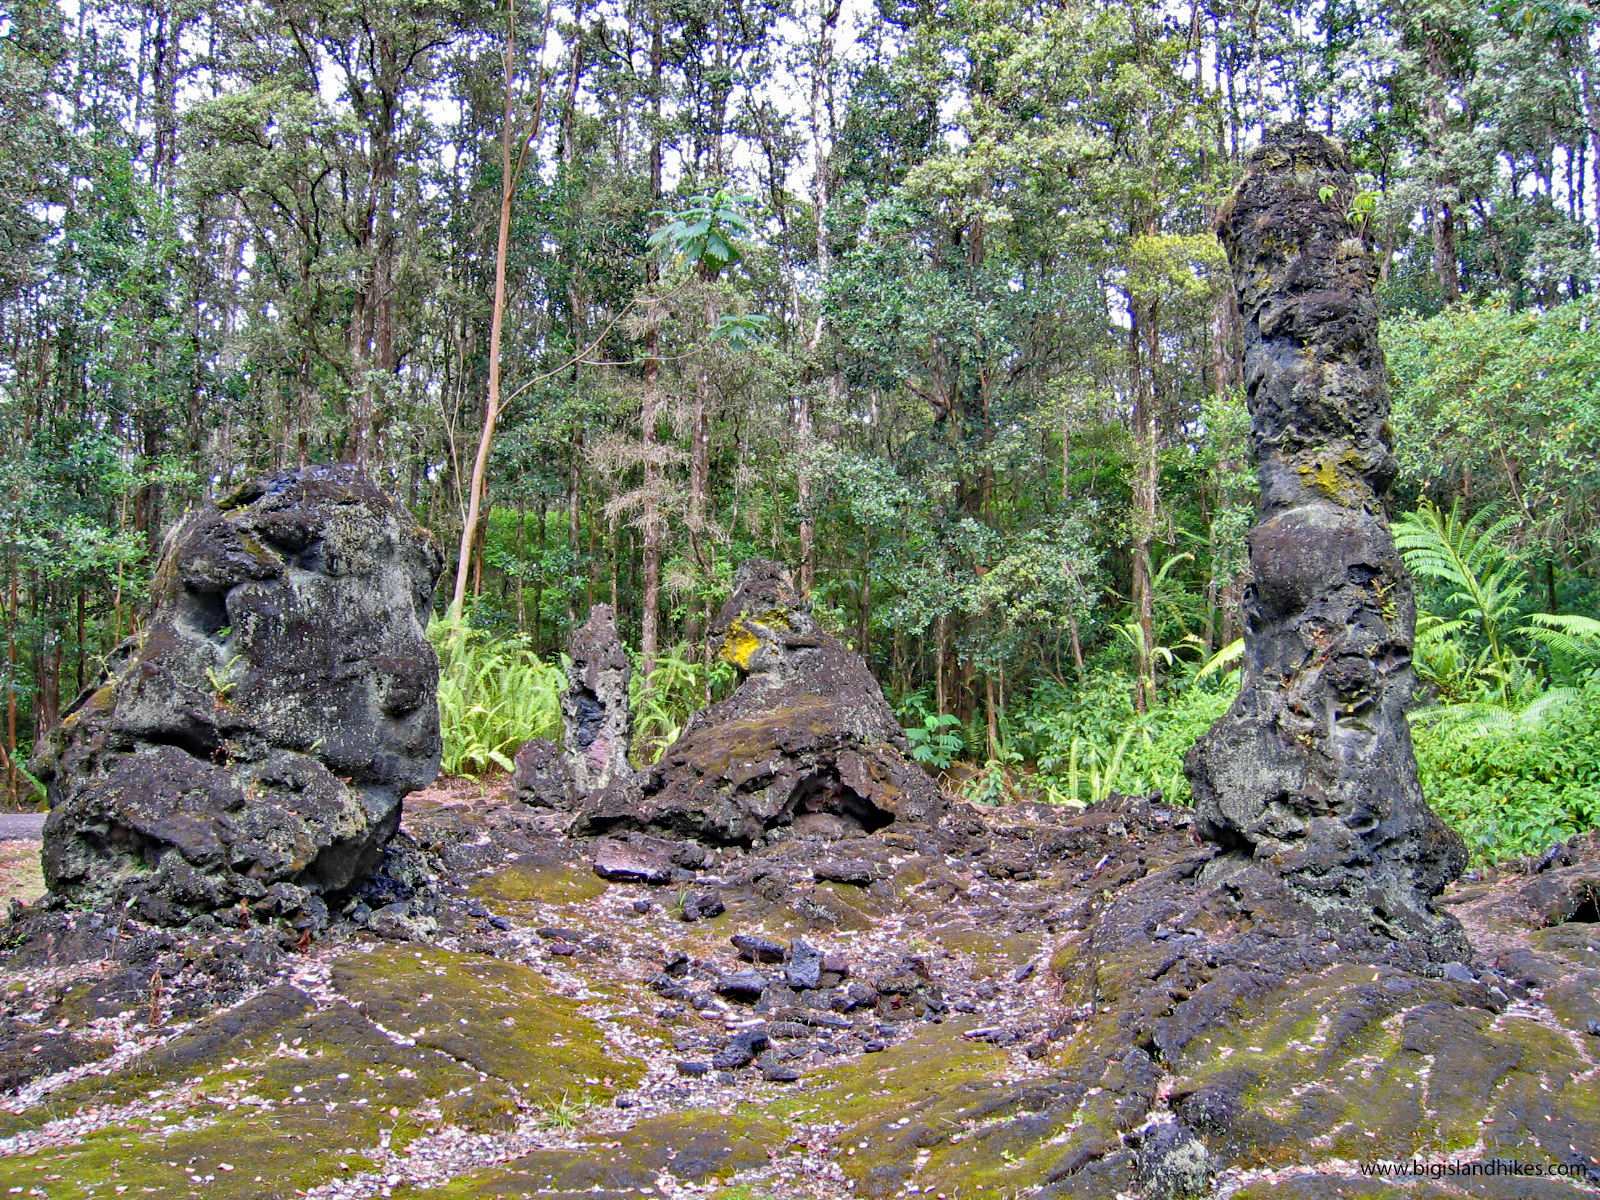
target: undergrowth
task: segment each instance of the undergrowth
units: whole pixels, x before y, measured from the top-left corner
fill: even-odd
[[[1418,613],[1417,664],[1425,701],[1411,715],[1422,791],[1436,811],[1466,838],[1475,863],[1540,853],[1554,842],[1600,826],[1600,621],[1580,616],[1531,613],[1521,606],[1522,580],[1506,570],[1510,552],[1490,543],[1495,532],[1424,507],[1399,525],[1401,548],[1441,615]],[[1143,714],[1134,711],[1132,677],[1103,658],[1081,688],[1046,680],[998,722],[998,737],[931,708],[926,690],[906,694],[895,707],[915,759],[967,799],[984,804],[1024,798],[1077,807],[1122,794],[1160,793],[1171,804],[1192,802],[1182,763],[1189,748],[1225,713],[1237,691],[1237,643],[1203,663],[1167,655],[1170,670],[1157,702]],[[559,737],[564,671],[514,640],[496,639],[464,622],[438,619],[429,628],[441,660],[440,701],[445,774],[472,776],[497,767],[509,770],[517,747],[530,737]],[[680,647],[661,655],[647,678],[636,667],[632,687],[636,764],[655,762],[693,714],[732,691],[733,668]]]
[[[1600,826],[1600,683],[1593,683],[1535,720],[1506,722],[1447,721],[1415,725],[1414,740],[1424,794],[1437,813],[1463,835],[1476,862],[1491,862],[1511,857],[1538,854],[1556,842]]]
[[[430,622],[429,636],[440,659],[439,702],[443,751],[440,770],[446,775],[474,777],[497,767],[510,771],[515,750],[532,737],[558,737],[561,729],[560,695],[567,683],[562,665],[546,661],[516,641],[496,638],[460,619],[436,618]]]

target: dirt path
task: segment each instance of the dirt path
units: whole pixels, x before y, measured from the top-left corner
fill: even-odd
[[[41,837],[42,828],[46,813],[0,813],[0,841],[18,840],[23,841],[38,841]]]

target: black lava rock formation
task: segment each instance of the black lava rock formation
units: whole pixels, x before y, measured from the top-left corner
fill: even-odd
[[[1258,523],[1250,533],[1251,583],[1245,595],[1246,649],[1240,698],[1187,758],[1201,835],[1226,851],[1205,872],[1210,881],[1252,863],[1267,864],[1329,922],[1361,922],[1392,937],[1434,941],[1445,960],[1465,955],[1457,923],[1434,913],[1429,902],[1465,865],[1464,843],[1428,809],[1420,790],[1406,716],[1416,682],[1411,663],[1415,616],[1412,582],[1394,546],[1386,515],[1395,469],[1384,358],[1378,341],[1373,260],[1360,226],[1348,218],[1355,186],[1344,149],[1312,131],[1279,129],[1258,151],[1219,220],[1244,320],[1245,376],[1261,493]]]
[[[632,736],[632,719],[628,693],[632,669],[616,630],[615,616],[610,604],[593,605],[586,623],[573,634],[567,649],[572,663],[568,669],[569,686],[562,698],[565,749],[578,795],[586,795],[634,773],[628,759]]]
[[[743,679],[735,694],[695,715],[656,765],[613,783],[581,804],[571,832],[584,835],[636,829],[689,837],[712,843],[751,845],[777,831],[832,838],[859,836],[893,825],[928,824],[943,810],[937,786],[909,757],[909,745],[864,660],[818,626],[784,566],[772,560],[752,559],[740,565],[733,594],[709,629],[723,657],[737,667]]]
[[[376,867],[399,823],[402,797],[434,780],[439,766],[438,665],[424,629],[442,558],[430,535],[399,505],[354,468],[339,465],[288,472],[250,483],[217,505],[192,513],[170,533],[156,569],[149,624],[108,681],[77,699],[34,763],[53,805],[44,829],[43,864],[49,890],[68,901],[98,908],[126,905],[141,920],[175,926],[207,912],[241,924],[258,917],[286,917],[305,929],[326,925],[329,907]]]
[[[512,795],[531,807],[570,811],[578,800],[634,773],[628,758],[632,737],[632,717],[629,695],[632,668],[616,629],[615,616],[610,604],[593,605],[587,620],[568,640],[568,688],[562,693],[563,745],[559,747],[547,739],[531,739],[517,750],[511,781]]]

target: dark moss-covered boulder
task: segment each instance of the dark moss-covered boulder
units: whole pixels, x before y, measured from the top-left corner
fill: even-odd
[[[341,465],[282,473],[251,483],[216,505],[191,514],[169,534],[155,574],[150,620],[107,683],[77,699],[34,763],[52,801],[42,849],[46,882],[54,894],[87,906],[127,905],[142,920],[179,925],[202,913],[289,918],[306,928],[326,923],[329,904],[376,867],[398,825],[402,797],[436,777],[440,753],[436,660],[424,630],[441,560],[437,547],[407,512],[357,470]]]
[[[735,694],[695,715],[656,765],[613,783],[581,804],[572,831],[580,836],[633,829],[691,837],[714,843],[751,845],[778,830],[834,838],[867,834],[891,825],[929,824],[942,809],[935,783],[909,757],[909,745],[864,660],[818,626],[783,565],[769,560],[752,559],[740,566],[734,592],[709,631],[722,656],[737,668],[743,680]]]

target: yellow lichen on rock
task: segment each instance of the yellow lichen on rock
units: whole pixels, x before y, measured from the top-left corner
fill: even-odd
[[[1347,449],[1336,458],[1320,457],[1311,463],[1299,465],[1296,469],[1306,486],[1319,492],[1341,505],[1354,506],[1359,502],[1360,486],[1351,476],[1358,477],[1362,464],[1361,457],[1355,450]]]
[[[731,624],[720,651],[720,656],[743,670],[747,670],[752,657],[760,645],[760,641],[745,625],[743,619],[739,618]]]

